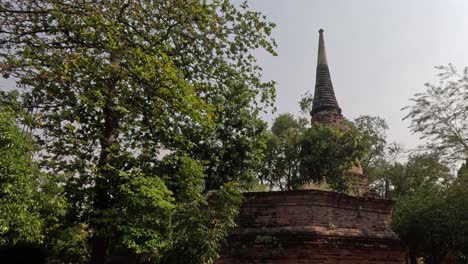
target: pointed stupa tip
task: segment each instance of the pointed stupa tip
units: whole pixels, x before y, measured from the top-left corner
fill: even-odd
[[[319,31],[319,42],[317,62],[316,82],[314,96],[313,104],[311,113],[312,117],[316,114],[320,112],[330,112],[334,113],[341,114],[341,109],[338,105],[334,92],[333,86],[330,75],[327,59],[323,33],[325,31],[321,28]]]
[[[317,63],[320,64],[328,64],[327,61],[326,51],[325,46],[323,33],[324,31],[325,30],[321,29],[319,31],[319,46],[318,55],[318,59]]]

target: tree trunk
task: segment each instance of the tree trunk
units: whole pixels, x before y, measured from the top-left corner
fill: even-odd
[[[104,122],[103,133],[99,141],[101,146],[100,154],[97,168],[98,172],[95,181],[93,203],[93,212],[90,224],[94,232],[91,242],[91,264],[104,264],[106,261],[106,253],[108,246],[108,239],[104,230],[108,225],[103,221],[103,213],[107,210],[111,208],[111,197],[109,192],[111,180],[116,172],[112,165],[114,157],[111,148],[116,142],[120,119],[119,114],[115,110],[115,90],[118,80],[115,78],[110,80],[106,88],[105,95],[105,103],[103,109]],[[113,57],[112,62],[114,66],[118,64],[118,60]]]
[[[93,202],[93,218],[91,221],[91,226],[95,232],[93,235],[92,242],[91,263],[96,264],[105,264],[106,252],[108,242],[103,231],[106,225],[105,223],[102,223],[102,213],[106,210],[110,208],[110,195],[108,191],[109,187],[109,180],[115,172],[111,169],[109,167],[112,163],[113,156],[110,150],[110,148],[115,142],[118,124],[112,114],[107,113],[106,106],[104,110],[105,116],[105,134],[103,139],[101,139],[101,148],[100,158],[98,164],[98,174],[95,182]]]

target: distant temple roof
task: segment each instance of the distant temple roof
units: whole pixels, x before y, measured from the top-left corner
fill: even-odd
[[[313,116],[320,112],[325,112],[341,114],[341,110],[336,99],[330,75],[327,59],[325,46],[323,33],[323,29],[319,29],[319,43],[317,64],[316,77],[316,81],[313,104],[311,114]]]

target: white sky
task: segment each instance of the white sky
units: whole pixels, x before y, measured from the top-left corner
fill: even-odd
[[[425,82],[437,82],[435,66],[452,63],[461,70],[468,65],[468,1],[464,0],[331,0],[251,0],[250,7],[267,15],[268,19],[278,24],[273,34],[278,43],[278,57],[272,57],[262,53],[256,54],[264,70],[264,79],[277,81],[277,113],[290,112],[299,115],[298,101],[307,90],[313,92],[315,81],[315,73],[318,42],[318,29],[323,27],[328,60],[336,96],[344,115],[351,119],[363,114],[376,115],[385,118],[389,125],[389,141],[396,141],[410,148],[418,146],[418,137],[410,133],[407,127],[409,122],[401,120],[406,114],[399,110],[410,103],[410,99],[414,93],[423,91]],[[273,116],[269,115],[265,118],[271,120]]]
[[[256,54],[264,70],[264,79],[277,81],[277,114],[285,112],[299,114],[298,100],[307,91],[313,92],[315,81],[315,73],[319,27],[324,29],[328,60],[337,99],[345,116],[351,119],[363,114],[377,115],[386,119],[390,127],[389,133],[389,141],[396,141],[408,147],[415,147],[418,143],[418,137],[410,134],[407,121],[401,121],[405,114],[399,110],[410,103],[409,99],[416,92],[423,90],[423,84],[427,82],[436,82],[434,66],[452,63],[460,69],[468,65],[468,0],[463,0],[281,0],[250,0],[250,7],[267,15],[269,19],[277,24],[274,35],[279,45],[278,49],[279,57],[273,57],[261,52]],[[0,89],[10,88],[14,86],[13,80],[0,80]],[[272,116],[267,114],[266,119],[271,121]]]

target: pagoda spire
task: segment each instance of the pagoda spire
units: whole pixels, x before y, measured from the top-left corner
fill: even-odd
[[[316,80],[314,96],[313,104],[312,108],[311,115],[313,119],[316,114],[323,113],[330,113],[341,114],[341,110],[336,99],[331,79],[327,60],[326,51],[323,34],[324,30],[320,28],[319,33],[319,42],[317,62],[316,76]]]

